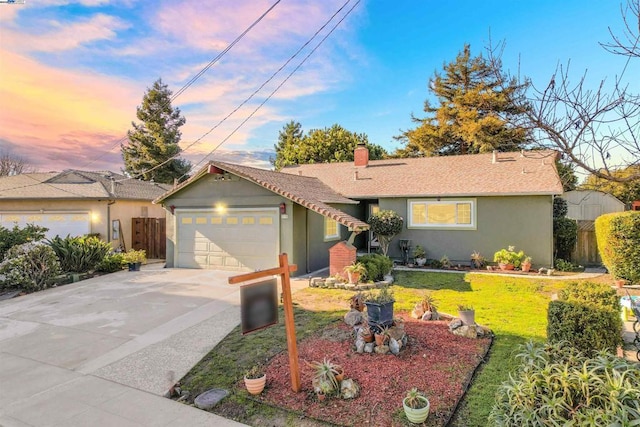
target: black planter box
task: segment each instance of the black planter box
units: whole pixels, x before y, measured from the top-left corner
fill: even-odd
[[[393,323],[393,307],[395,300],[387,303],[381,304],[370,302],[365,302],[366,307],[367,306],[368,324],[373,327],[377,329],[385,327],[390,327]]]

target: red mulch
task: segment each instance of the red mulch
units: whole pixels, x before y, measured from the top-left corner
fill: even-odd
[[[267,369],[267,387],[258,399],[264,402],[338,425],[362,425],[391,426],[404,424],[397,416],[402,410],[402,400],[408,389],[416,387],[428,396],[431,406],[430,415],[425,425],[442,426],[447,422],[464,393],[474,371],[488,351],[491,342],[489,338],[473,340],[450,334],[446,321],[424,322],[415,320],[405,314],[400,316],[405,319],[405,330],[409,338],[407,346],[402,348],[399,356],[356,353],[350,333],[353,329],[342,323],[328,328],[318,335],[300,342],[298,346],[301,370],[302,392],[296,393],[292,392],[289,372],[288,355],[285,351],[272,359]],[[311,383],[313,371],[305,362],[320,361],[326,357],[343,366],[346,378],[353,378],[360,387],[360,396],[351,400],[329,398],[321,402],[316,399]]]

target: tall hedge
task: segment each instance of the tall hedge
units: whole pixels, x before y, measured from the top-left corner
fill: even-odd
[[[591,355],[600,350],[615,352],[618,346],[622,345],[622,322],[620,316],[620,305],[615,290],[608,286],[603,284],[588,282],[575,282],[569,284],[565,290],[559,293],[559,299],[550,303],[548,309],[548,318],[547,335],[549,343],[567,342],[587,355]]]
[[[598,249],[604,265],[615,278],[628,280],[633,283],[640,282],[640,212],[634,211],[626,211],[628,212],[606,214],[596,218],[595,226]]]

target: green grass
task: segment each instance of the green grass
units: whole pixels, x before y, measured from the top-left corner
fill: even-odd
[[[496,389],[516,367],[513,353],[517,346],[530,340],[543,341],[546,337],[546,312],[550,296],[565,286],[566,282],[554,280],[515,278],[493,275],[435,273],[400,271],[396,273],[396,283],[393,287],[396,301],[395,311],[411,311],[415,303],[421,300],[427,290],[437,299],[438,311],[456,315],[458,304],[472,305],[476,311],[476,321],[492,329],[495,337],[488,360],[478,372],[460,407],[453,422],[453,426],[484,426],[493,404]],[[221,387],[232,390],[231,398],[224,401],[213,410],[221,415],[251,424],[253,420],[272,418],[272,425],[289,425],[292,415],[258,403],[248,398],[245,390],[236,390],[235,385],[252,365],[269,359],[287,348],[281,314],[278,325],[242,337],[239,328],[235,329],[180,382],[194,396],[212,387]],[[297,339],[301,340],[327,325],[340,319],[348,308],[347,298],[354,293],[346,290],[307,288],[294,294]]]

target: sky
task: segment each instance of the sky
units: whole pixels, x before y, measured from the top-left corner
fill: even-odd
[[[621,30],[620,2],[588,0],[482,1],[281,0],[261,21],[171,103],[187,118],[182,130],[183,156],[197,167],[210,158],[267,168],[280,130],[291,120],[300,122],[304,131],[339,124],[350,131],[368,134],[369,141],[392,151],[400,144],[393,137],[411,126],[411,114],[420,115],[428,94],[427,81],[469,43],[473,55],[483,52],[489,42],[505,41],[504,70],[531,78],[534,84],[545,88],[558,65],[570,63],[570,74],[578,80],[587,69],[587,83],[595,88],[602,79],[612,80],[623,70],[626,59],[606,52],[597,43],[610,40],[608,27]],[[23,4],[0,4],[0,152],[22,157],[38,171],[73,169],[122,171],[123,165],[120,149],[147,88],[160,77],[175,94],[274,4],[276,0],[157,1],[119,0],[28,0]],[[270,80],[266,81],[311,38],[310,43]],[[626,71],[626,76],[638,76],[638,65],[634,62]]]

